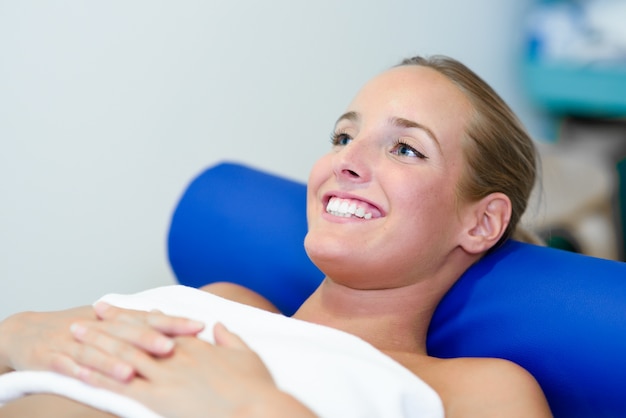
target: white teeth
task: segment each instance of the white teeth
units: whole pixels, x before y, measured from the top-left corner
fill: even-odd
[[[360,206],[358,202],[351,200],[334,197],[329,200],[327,206],[326,211],[331,214],[335,216],[344,217],[348,217],[355,216],[359,218],[368,219],[372,219],[372,214],[368,212],[366,214],[366,207]]]
[[[348,208],[349,210],[349,203],[346,201],[342,201],[342,202],[337,211],[340,213],[349,215]]]

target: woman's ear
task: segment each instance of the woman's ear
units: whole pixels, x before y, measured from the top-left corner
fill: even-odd
[[[465,226],[463,234],[461,246],[469,253],[476,254],[484,252],[488,250],[496,244],[505,232],[510,222],[512,206],[509,198],[505,194],[497,192],[489,195],[477,202],[468,205],[467,211],[464,220]]]

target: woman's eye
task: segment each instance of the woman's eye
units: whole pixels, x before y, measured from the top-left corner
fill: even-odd
[[[352,140],[352,139],[348,134],[342,133],[332,133],[331,136],[331,144],[334,146],[344,146],[349,144]]]
[[[423,154],[411,146],[401,141],[397,141],[393,148],[391,152],[396,155],[403,157],[414,158],[426,159],[427,157]]]

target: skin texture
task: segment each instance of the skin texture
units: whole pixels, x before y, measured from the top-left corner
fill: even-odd
[[[95,409],[75,401],[59,396],[48,394],[36,394],[23,397],[11,402],[0,408],[0,418],[13,418],[18,417],[41,418],[49,418],[52,411],[65,418],[112,418],[114,415]]]
[[[309,257],[327,275],[320,286],[293,316],[297,318],[343,330],[364,339],[423,379],[441,395],[447,417],[550,417],[549,408],[538,384],[526,371],[507,361],[495,359],[436,359],[426,354],[426,334],[435,307],[461,274],[499,240],[510,222],[511,204],[508,196],[495,192],[473,203],[459,200],[456,189],[465,163],[461,143],[472,107],[460,90],[437,71],[417,65],[389,69],[366,84],[336,123],[333,151],[316,162],[309,177],[307,211],[309,230],[304,243]],[[237,336],[218,326],[214,331],[217,344],[213,346],[193,337],[199,329],[179,318],[171,318],[157,312],[139,313],[101,305],[95,308],[97,319],[84,315],[70,325],[65,317],[57,319],[72,330],[73,343],[61,339],[57,355],[41,355],[21,361],[23,368],[56,364],[59,371],[137,399],[167,416],[197,416],[199,412],[213,416],[278,416],[313,416],[302,404],[277,390],[263,363]],[[276,310],[266,299],[236,285],[220,284],[206,287],[217,294],[266,309]],[[346,198],[373,214],[371,218],[339,217],[325,211],[330,197]],[[10,360],[18,348],[0,340],[0,353]],[[32,318],[19,317],[0,326],[22,329]]]
[[[319,160],[314,166],[309,177],[308,200],[309,232],[304,243],[308,254],[328,276],[352,280],[355,287],[366,288],[401,286],[423,278],[430,278],[440,270],[461,226],[456,207],[455,186],[463,164],[459,141],[451,140],[462,131],[469,105],[462,94],[435,72],[424,68],[403,67],[388,71],[395,77],[380,76],[368,83],[347,109],[356,115],[354,120],[346,118],[338,120],[335,131],[348,144],[335,146],[333,151]],[[372,202],[382,213],[381,217],[367,221],[351,218],[338,218],[326,214],[325,206],[328,195],[338,195]],[[435,99],[417,103],[416,107],[411,107],[415,97],[414,90],[405,88],[418,72],[425,74],[424,85],[429,91],[436,91]],[[420,128],[405,128],[389,122],[389,118],[401,118],[426,125],[438,137],[436,142]],[[398,138],[407,143],[404,147],[395,145]],[[381,277],[393,277],[394,283],[384,282]],[[358,240],[358,251],[353,251]],[[426,157],[419,158],[416,151]],[[410,145],[416,152],[409,152]],[[406,257],[409,250],[412,257]]]

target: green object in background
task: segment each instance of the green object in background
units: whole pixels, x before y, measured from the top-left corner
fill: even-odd
[[[545,230],[537,233],[547,246],[576,253],[582,253],[579,243],[567,229],[557,227],[551,228]]]
[[[616,66],[597,67],[560,63],[546,63],[536,60],[529,59],[523,65],[523,79],[526,88],[532,100],[552,113],[560,115],[575,115],[589,117],[626,117],[626,66]]]
[[[556,248],[572,252],[580,252],[578,246],[574,244],[571,240],[566,237],[560,236],[553,236],[547,239],[546,238],[546,243],[549,247]]]

